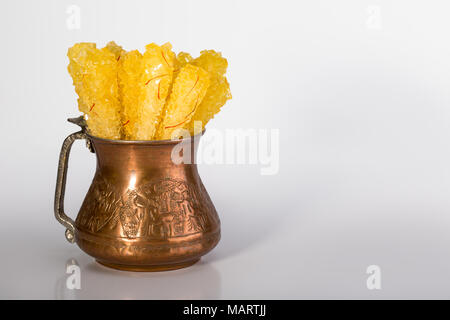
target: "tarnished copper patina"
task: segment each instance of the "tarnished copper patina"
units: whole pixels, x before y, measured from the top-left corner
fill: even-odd
[[[83,130],[70,135],[65,140],[61,151],[55,197],[55,215],[58,221],[66,227],[66,237],[68,241],[77,243],[80,248],[102,264],[114,268],[133,271],[153,271],[177,269],[191,265],[216,246],[220,238],[220,221],[213,204],[200,179],[195,162],[176,164],[171,157],[175,147],[180,143],[188,144],[192,153],[192,159],[195,159],[197,136],[179,141],[135,141],[107,140],[91,136],[86,131],[80,118],[70,120],[82,126]],[[75,221],[65,215],[63,207],[68,158],[72,144],[76,139],[86,139],[89,149],[97,155],[97,169],[91,185]]]

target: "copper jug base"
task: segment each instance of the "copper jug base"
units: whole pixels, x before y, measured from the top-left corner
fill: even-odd
[[[124,265],[105,262],[98,260],[96,262],[104,266],[115,269],[124,271],[141,272],[157,272],[175,270],[185,268],[191,266],[196,263],[200,260],[200,258],[180,263],[169,264],[165,265],[158,265],[142,266]]]

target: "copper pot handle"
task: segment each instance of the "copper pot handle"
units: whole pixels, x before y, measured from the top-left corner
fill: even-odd
[[[74,142],[81,139],[86,139],[89,148],[90,146],[90,142],[84,130],[77,132],[73,133],[66,138],[63,143],[60,154],[59,161],[56,185],[54,204],[54,211],[56,219],[66,228],[65,235],[66,239],[71,243],[75,242],[74,232],[75,230],[75,224],[73,220],[65,214],[64,209],[64,199],[67,175],[68,163],[71,148]]]

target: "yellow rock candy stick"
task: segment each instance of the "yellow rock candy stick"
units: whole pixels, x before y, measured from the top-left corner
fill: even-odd
[[[163,121],[160,125],[157,138],[160,139],[170,139],[173,132],[179,128],[181,128],[190,121],[204,97],[208,88],[210,82],[208,72],[200,68],[190,64],[187,64],[181,68],[177,76],[174,81],[173,86],[164,114]]]
[[[222,57],[220,53],[213,50],[206,50],[201,52],[200,56],[192,61],[191,63],[207,71],[210,76],[210,84],[205,96],[198,107],[192,119],[185,127],[190,129],[192,135],[193,133],[194,121],[202,121],[202,131],[208,122],[210,120],[219,112],[221,107],[226,103],[226,101],[232,98],[228,81],[225,76],[228,64],[226,59]]]
[[[68,56],[70,60],[68,67],[69,74],[71,75],[76,92],[79,98],[78,99],[79,110],[86,114],[89,110],[89,103],[86,98],[85,89],[83,85],[83,79],[84,81],[86,67],[89,62],[88,57],[89,56],[85,53],[89,50],[93,50],[97,47],[95,43],[78,43],[68,50]]]
[[[122,128],[123,138],[127,140],[135,140],[137,133],[137,120],[139,116],[137,112],[138,111],[139,99],[143,86],[141,79],[142,77],[142,54],[135,50],[122,54],[119,63],[119,79],[120,99],[122,106]]]
[[[143,70],[140,84],[142,87],[137,108],[137,117],[128,120],[136,122],[135,126],[136,130],[132,138],[136,140],[151,140],[155,138],[156,129],[161,120],[161,115],[167,98],[169,94],[173,75],[175,60],[175,54],[172,52],[170,43],[160,46],[153,43],[146,46],[146,50],[142,59],[142,66]]]
[[[95,44],[87,43],[74,44],[69,50],[68,55],[70,61],[68,69],[73,79],[76,91],[79,96],[79,110],[87,116],[87,122],[90,133],[95,136],[110,139],[120,139],[120,103],[118,99],[117,62],[115,55],[107,48],[97,49]]]
[[[126,139],[126,136],[128,127],[124,124],[126,120],[124,120],[125,117],[124,112],[128,110],[124,110],[125,107],[123,101],[122,101],[124,93],[124,86],[128,85],[126,81],[119,81],[121,80],[119,76],[120,72],[123,71],[123,61],[121,59],[127,52],[120,46],[113,41],[107,43],[106,47],[109,51],[113,53],[115,57],[118,64],[117,68],[118,90],[118,99],[121,106],[120,113],[120,118],[122,123],[121,132],[121,139]]]

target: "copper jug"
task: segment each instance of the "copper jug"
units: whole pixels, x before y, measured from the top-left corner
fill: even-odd
[[[81,249],[105,266],[123,270],[136,271],[154,271],[178,269],[192,265],[216,246],[220,238],[220,221],[215,208],[201,181],[195,162],[175,164],[171,157],[173,149],[178,143],[190,144],[194,160],[197,150],[195,142],[201,135],[182,140],[144,141],[111,140],[94,137],[87,133],[84,121],[81,117],[68,120],[81,126],[82,130],[69,135],[64,141],[60,155],[55,196],[55,217],[67,229],[65,234],[68,241],[72,243],[76,242]],[[95,175],[75,221],[64,213],[64,198],[68,160],[71,147],[74,141],[79,139],[85,139],[89,149],[97,155],[97,165]]]

